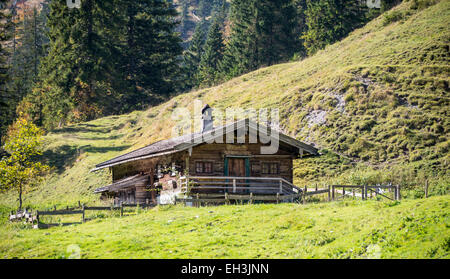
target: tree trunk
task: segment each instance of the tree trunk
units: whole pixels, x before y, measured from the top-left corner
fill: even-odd
[[[21,211],[22,207],[22,184],[20,184],[19,187],[19,211]]]

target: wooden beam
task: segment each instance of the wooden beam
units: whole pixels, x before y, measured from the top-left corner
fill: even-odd
[[[156,199],[156,195],[155,190],[156,190],[154,184],[155,166],[155,164],[153,163],[150,168],[150,187],[152,203],[155,204],[157,203]]]

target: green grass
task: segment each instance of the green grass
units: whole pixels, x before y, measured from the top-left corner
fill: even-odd
[[[362,201],[352,200],[328,203],[302,205],[294,204],[238,205],[195,208],[179,206],[158,207],[148,211],[121,217],[108,217],[95,219],[81,225],[38,230],[27,229],[15,224],[4,224],[0,231],[0,258],[66,258],[71,256],[70,247],[78,244],[81,258],[445,258],[449,259],[450,236],[448,211],[450,196],[446,195],[427,199],[405,200],[400,202]]]
[[[25,194],[25,205],[40,208],[75,204],[79,201],[91,204],[98,203],[98,196],[91,192],[96,188],[111,182],[111,175],[107,169],[94,173],[88,172],[98,163],[159,140],[170,138],[174,122],[171,117],[175,108],[193,108],[192,102],[197,98],[219,110],[229,107],[254,108],[280,108],[282,131],[303,141],[317,144],[325,156],[295,161],[294,181],[298,186],[333,183],[383,183],[392,182],[403,186],[404,196],[421,197],[425,180],[429,180],[430,192],[435,195],[448,193],[450,182],[449,170],[450,146],[448,108],[450,104],[448,93],[449,72],[450,0],[434,1],[417,0],[404,2],[351,34],[345,39],[304,60],[263,68],[211,88],[202,89],[176,96],[169,101],[158,106],[124,115],[107,117],[54,130],[45,137],[45,159],[55,169],[36,190]],[[16,205],[16,193],[1,194],[0,205],[11,207]],[[322,111],[326,113],[325,123],[319,124],[311,122],[311,116]]]

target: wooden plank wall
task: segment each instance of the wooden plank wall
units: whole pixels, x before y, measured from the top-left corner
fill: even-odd
[[[206,144],[195,147],[189,160],[189,175],[224,176],[224,162],[225,156],[250,156],[250,164],[253,165],[253,172],[249,175],[256,177],[281,177],[292,183],[293,179],[293,159],[287,151],[280,149],[275,155],[262,155],[260,152],[261,144],[223,144],[216,143],[212,144]],[[261,164],[264,162],[275,162],[279,163],[280,169],[280,174],[275,174],[271,175],[267,174],[261,174]],[[195,163],[199,161],[209,161],[213,162],[213,173],[209,174],[195,173]]]

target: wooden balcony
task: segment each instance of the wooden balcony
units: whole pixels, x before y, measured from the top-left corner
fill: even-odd
[[[240,195],[280,195],[278,196],[287,195],[301,195],[302,189],[296,186],[284,179],[279,177],[242,177],[220,176],[185,176],[180,178],[181,186],[181,191],[188,195],[197,194],[226,194],[224,193]]]

